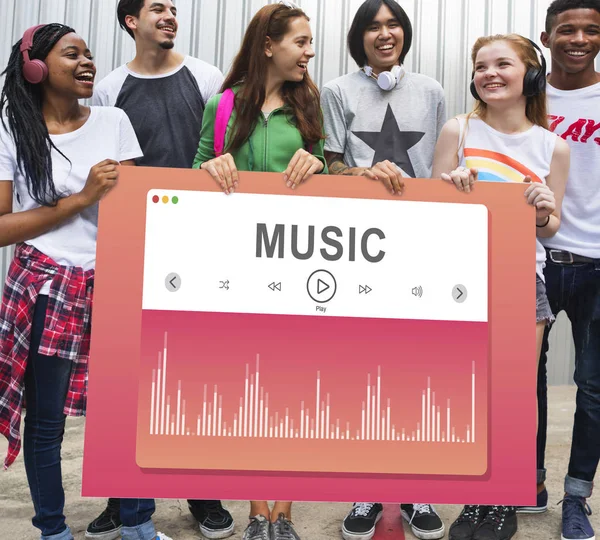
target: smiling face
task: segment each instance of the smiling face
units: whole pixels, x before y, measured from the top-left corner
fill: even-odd
[[[144,5],[141,9],[138,18],[131,15],[126,17],[126,24],[134,31],[135,39],[145,42],[154,43],[164,49],[173,49],[178,27],[177,18],[176,20],[177,9],[171,0],[145,0]]]
[[[315,56],[312,44],[312,34],[308,20],[304,17],[297,17],[289,22],[288,30],[280,42],[272,42],[268,37],[265,53],[269,60],[268,68],[270,77],[275,81],[287,81],[298,82],[302,81],[307,72],[309,60]]]
[[[577,74],[583,72],[595,73],[594,62],[595,58],[600,50],[600,13],[593,9],[572,9],[561,13],[555,16],[550,34],[543,32],[541,36],[541,41],[545,46],[550,48],[552,59],[552,72],[559,71],[566,74]]]
[[[489,105],[498,102],[511,102],[527,99],[523,95],[523,82],[526,71],[526,67],[517,54],[514,48],[506,41],[495,41],[482,47],[477,53],[474,69],[474,81],[477,92],[483,102]]]
[[[49,90],[78,99],[87,99],[92,96],[96,69],[92,56],[83,39],[75,33],[70,33],[63,36],[55,45],[45,59],[49,74],[47,80],[43,83],[45,89]]]
[[[374,19],[364,32],[363,43],[368,65],[373,68],[373,73],[377,75],[382,71],[386,71],[391,70],[393,66],[398,64],[404,44],[404,32],[398,20],[386,4],[382,4]]]

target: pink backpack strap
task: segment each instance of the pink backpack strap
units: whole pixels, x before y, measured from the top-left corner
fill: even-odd
[[[223,93],[217,107],[214,130],[214,150],[217,157],[223,153],[226,130],[234,105],[235,96],[232,89],[226,89]]]

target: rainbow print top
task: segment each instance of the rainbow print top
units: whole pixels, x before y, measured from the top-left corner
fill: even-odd
[[[465,166],[469,168],[474,168],[478,169],[478,181],[484,181],[507,182],[523,182],[526,176],[529,176],[533,182],[544,183],[533,171],[514,159],[504,154],[484,149],[466,147],[464,151]]]

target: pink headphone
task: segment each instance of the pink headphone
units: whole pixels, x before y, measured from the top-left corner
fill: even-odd
[[[24,63],[23,68],[23,76],[30,84],[38,84],[44,81],[48,75],[48,69],[45,63],[38,59],[30,60],[28,52],[31,50],[33,43],[33,38],[37,30],[45,25],[37,25],[26,30],[23,36],[20,48],[23,58]]]

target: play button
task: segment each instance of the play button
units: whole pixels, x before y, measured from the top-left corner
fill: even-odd
[[[337,287],[336,281],[333,275],[329,272],[325,270],[317,270],[311,274],[307,281],[307,291],[312,300],[318,303],[325,303],[331,300],[335,295]]]
[[[330,288],[330,286],[326,283],[320,279],[318,279],[317,282],[317,294],[321,294]]]

